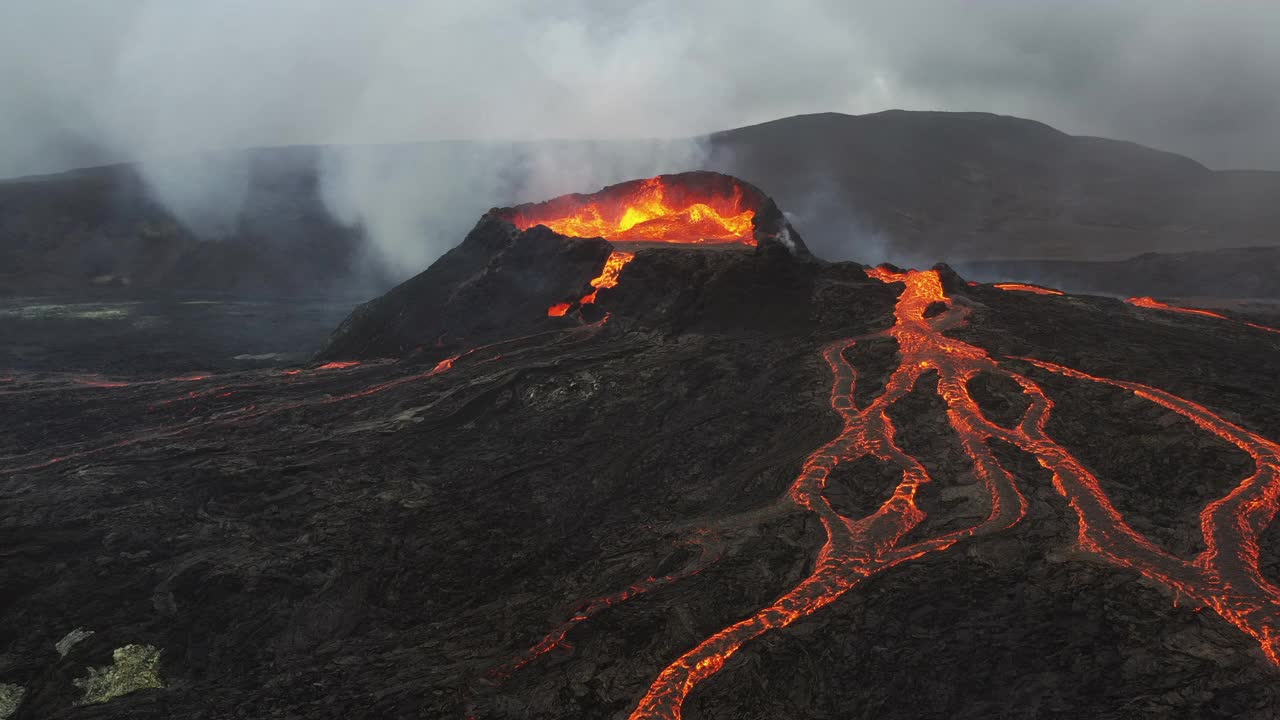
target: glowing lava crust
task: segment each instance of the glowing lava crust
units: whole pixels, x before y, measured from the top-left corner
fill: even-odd
[[[1009,368],[982,349],[944,334],[962,323],[969,311],[946,296],[938,271],[898,271],[880,267],[866,272],[884,283],[903,283],[892,327],[879,333],[830,343],[821,352],[832,373],[829,405],[844,421],[841,433],[809,455],[779,506],[794,505],[817,516],[827,534],[810,574],[771,604],[707,637],[661,670],[630,715],[631,720],[680,719],[685,700],[699,684],[718,672],[743,643],[812,615],[870,577],[900,563],[949,548],[967,539],[1006,530],[1025,519],[1028,504],[1014,475],[997,460],[988,443],[1003,440],[1034,456],[1052,475],[1053,487],[1066,499],[1076,516],[1078,549],[1142,575],[1177,596],[1213,610],[1256,641],[1269,661],[1280,666],[1280,591],[1259,572],[1259,537],[1275,517],[1280,489],[1280,445],[1226,421],[1207,408],[1146,385],[1092,376],[1054,363],[1028,358],[1010,360],[1075,380],[1116,387],[1180,415],[1251,456],[1256,470],[1224,496],[1208,504],[1199,515],[1205,550],[1189,561],[1168,553],[1127,523],[1088,468],[1045,432],[1054,403],[1032,379]],[[911,391],[924,373],[938,374],[937,391],[947,406],[947,418],[989,499],[987,516],[967,527],[907,542],[906,538],[924,522],[927,513],[916,503],[918,489],[933,480],[921,462],[898,447],[888,408]],[[859,518],[842,515],[823,497],[827,480],[836,466],[870,456],[897,468],[901,478],[891,497],[870,514]],[[844,353],[859,342],[882,335],[897,340],[901,358],[881,395],[860,409],[853,400],[857,375]],[[1016,381],[1031,403],[1011,429],[989,421],[970,394],[968,383],[981,373],[991,373]],[[586,620],[593,612],[697,571],[702,561],[665,578],[649,578],[621,592],[583,604],[584,609],[503,671],[512,673],[562,641],[568,628]]]
[[[624,266],[634,258],[634,253],[614,250],[608,257],[600,275],[590,281],[593,291],[579,299],[579,305],[594,304],[599,289],[616,287],[618,283],[618,276]],[[563,316],[572,308],[572,303],[558,303],[548,308],[547,315],[555,317]]]
[[[510,219],[521,231],[542,224],[560,235],[585,238],[600,237],[613,242],[653,242],[667,244],[698,245],[724,244],[757,245],[754,230],[757,201],[750,200],[747,188],[727,177],[728,183],[690,183],[677,181],[674,176],[659,176],[607,188],[593,195],[570,195],[543,203],[521,206],[513,210]]]
[[[500,211],[500,215],[522,231],[541,225],[564,237],[604,239],[615,245],[734,246],[753,248],[759,244],[758,237],[781,238],[796,253],[796,240],[776,209],[758,190],[729,176],[706,172],[696,172],[673,175],[665,175],[613,185],[590,195],[574,194]],[[617,287],[620,270],[634,258],[634,252],[616,249],[609,256],[600,274],[589,282],[592,291],[580,297],[577,306],[595,304],[598,289]],[[552,317],[566,316],[574,307],[573,302],[552,303],[545,314]]]

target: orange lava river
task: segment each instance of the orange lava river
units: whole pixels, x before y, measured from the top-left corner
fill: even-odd
[[[1031,284],[1021,283],[996,283],[992,286],[1002,290],[1011,291],[1026,292],[1043,295],[1059,296],[1065,294],[1060,290]]]
[[[1149,309],[1153,309],[1212,318],[1240,324],[1263,331],[1280,334],[1280,328],[1272,327],[1236,319],[1222,314],[1202,309],[1178,307],[1164,303],[1149,296],[1145,297],[1129,297],[1125,302],[1134,306]]]
[[[580,305],[594,304],[599,288],[612,288],[617,286],[619,274],[624,266],[634,258],[634,253],[619,251],[614,250],[608,257],[600,275],[590,281],[590,286],[594,288],[592,292],[582,297],[579,301]],[[572,307],[572,303],[559,303],[548,308],[547,315],[554,317],[565,316]]]
[[[779,505],[795,506],[816,516],[827,531],[810,575],[769,605],[705,638],[662,669],[630,715],[631,720],[676,720],[688,695],[702,682],[717,673],[746,642],[814,614],[867,579],[898,564],[947,549],[963,541],[1009,529],[1025,519],[1028,506],[1017,479],[992,453],[991,440],[1007,442],[1032,455],[1052,476],[1052,485],[1068,502],[1077,520],[1077,548],[1102,560],[1137,573],[1166,588],[1174,596],[1212,610],[1256,641],[1270,662],[1280,665],[1280,591],[1260,573],[1258,538],[1276,515],[1280,485],[1280,445],[1228,422],[1205,407],[1143,384],[1097,377],[1042,360],[1015,357],[1011,360],[1078,381],[1110,385],[1178,414],[1253,457],[1255,472],[1203,509],[1199,518],[1206,550],[1190,560],[1176,557],[1133,528],[1115,507],[1092,472],[1045,431],[1054,403],[1032,379],[1011,369],[981,348],[943,334],[964,321],[968,310],[947,298],[937,271],[896,272],[883,268],[867,271],[875,279],[905,286],[896,304],[894,326],[874,335],[896,338],[901,357],[882,394],[860,409],[853,400],[857,374],[843,354],[866,337],[831,342],[821,352],[831,372],[830,406],[844,421],[840,434],[810,454]],[[987,498],[987,516],[967,527],[929,536],[909,535],[923,524],[927,514],[917,503],[917,491],[932,479],[922,463],[898,447],[888,409],[911,391],[925,373],[937,373],[937,391],[947,406],[947,418]],[[828,477],[836,467],[869,456],[895,467],[901,477],[891,497],[865,518],[843,516],[823,497]],[[1031,403],[1016,425],[1007,428],[989,421],[970,394],[968,383],[982,372],[1016,381]],[[679,577],[646,580],[627,590],[595,601],[508,669],[516,670],[564,639],[564,631],[600,609]],[[940,302],[946,309],[939,314],[925,313]]]
[[[744,203],[741,189],[737,188],[728,196],[699,196],[666,186],[659,176],[638,183],[636,189],[624,197],[606,201],[592,199],[568,214],[549,208],[524,210],[513,218],[513,223],[522,230],[541,224],[561,235],[586,238],[600,237],[617,242],[658,242],[670,244],[720,244],[733,243],[755,246],[753,220],[756,213]]]

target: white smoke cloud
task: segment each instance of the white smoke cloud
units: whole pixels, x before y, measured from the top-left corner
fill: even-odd
[[[402,275],[418,269],[456,242],[480,212],[494,205],[581,191],[642,175],[698,168],[702,149],[694,140],[652,140],[711,125],[725,81],[712,67],[689,68],[689,50],[707,36],[671,24],[675,2],[626,3],[610,9],[594,2],[562,2],[550,11],[544,3],[479,0],[463,3],[387,1],[358,6],[340,0],[221,0],[215,4],[181,0],[118,0],[107,12],[94,2],[43,0],[0,10],[0,58],[38,72],[21,84],[0,87],[6,106],[29,113],[11,128],[0,115],[0,176],[84,164],[52,148],[85,147],[90,160],[137,159],[148,189],[198,235],[215,239],[234,230],[252,171],[246,156],[217,150],[277,144],[323,144],[321,191],[335,218],[366,230],[378,256]],[[438,142],[406,146],[394,142],[458,138],[484,141],[484,145]],[[42,138],[39,111],[60,119]],[[33,152],[20,151],[23,134],[41,139]],[[565,140],[545,147],[527,142],[534,139]],[[7,34],[27,41],[4,47]]]
[[[346,224],[363,228],[371,241],[376,258],[397,277],[415,273],[458,241],[482,213],[491,207],[540,200],[572,192],[589,192],[616,182],[668,172],[678,172],[700,168],[706,155],[701,143],[695,140],[508,143],[445,143],[329,148],[322,155],[321,194],[334,216]]]
[[[987,110],[1035,117],[1071,132],[1133,139],[1191,154],[1216,165],[1280,165],[1280,55],[1266,30],[1280,21],[1280,5],[1256,2],[1213,4],[1144,0],[1121,4],[1090,0],[1070,4],[941,0],[924,9],[905,3],[814,0],[774,3],[733,0],[470,0],[466,2],[309,0],[12,0],[0,4],[0,178],[115,160],[141,160],[149,188],[193,229],[214,238],[235,223],[250,169],[223,155],[188,156],[195,151],[291,144],[359,146],[325,156],[324,193],[337,217],[367,229],[381,254],[397,266],[418,267],[452,243],[480,209],[503,202],[594,189],[607,182],[699,165],[698,144],[672,141],[636,153],[602,141],[684,137],[804,112],[866,112],[889,108]],[[378,148],[376,144],[465,139],[491,142],[483,154]],[[528,148],[530,139],[602,140],[546,155]]]

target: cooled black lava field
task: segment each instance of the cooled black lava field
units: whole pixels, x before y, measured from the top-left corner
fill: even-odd
[[[945,267],[915,271],[815,260],[769,201],[745,188],[755,223],[748,242],[683,245],[568,237],[528,220],[534,209],[494,211],[433,268],[352,314],[314,364],[177,376],[113,368],[94,379],[20,370],[0,378],[0,682],[23,689],[14,718],[479,718],[1274,718],[1280,708],[1280,525],[1273,525],[1280,487],[1280,333],[1236,321],[1127,304],[1121,300],[972,285]],[[131,644],[158,648],[160,686],[84,705],[86,668],[110,667],[114,650]],[[60,653],[54,645],[76,628],[94,633]],[[622,252],[610,281],[599,281],[612,255]],[[687,181],[708,193],[718,178]]]

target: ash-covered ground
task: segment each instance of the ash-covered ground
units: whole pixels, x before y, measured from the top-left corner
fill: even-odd
[[[736,252],[642,249],[591,308],[547,318],[545,307],[581,293],[609,253],[608,243],[485,224],[436,266],[467,280],[426,298],[404,289],[354,314],[324,353],[331,364],[212,372],[198,380],[112,366],[105,384],[11,371],[0,386],[0,676],[23,718],[627,718],[666,666],[701,641],[754,614],[811,575],[826,534],[816,515],[782,501],[809,455],[842,432],[824,346],[890,329],[903,285],[871,279],[859,265],[798,258],[774,242]],[[990,447],[1027,499],[1026,517],[1006,531],[970,538],[875,573],[825,607],[745,644],[683,702],[684,718],[992,718],[1275,717],[1280,710],[1280,672],[1257,641],[1210,608],[1080,546],[1078,517],[1037,458],[1005,442]],[[1045,431],[1090,470],[1132,527],[1173,556],[1189,559],[1205,549],[1197,514],[1256,470],[1251,457],[1180,415],[1113,386],[1077,382],[1005,357],[1029,357],[1174,393],[1257,435],[1280,441],[1280,336],[1224,321],[1131,307],[1115,299],[1008,292],[947,277],[947,305],[966,316],[945,334],[983,349],[1038,384],[1055,405]],[[915,499],[928,518],[916,535],[963,527],[990,511],[936,387],[938,372],[927,372],[888,409],[900,445],[933,477]],[[886,464],[864,459],[833,471],[822,496],[843,517],[862,518],[883,505],[900,479]],[[88,668],[113,668],[113,651],[131,645],[156,651],[159,688],[120,672],[121,697],[86,705]],[[882,337],[855,344],[843,357],[857,371],[856,404],[874,403],[902,356],[899,344]],[[972,382],[972,395],[990,421],[1012,427],[1030,402],[1022,389],[995,375]],[[1261,534],[1259,574],[1280,582],[1280,528]],[[60,651],[55,646],[76,629],[92,633]]]

